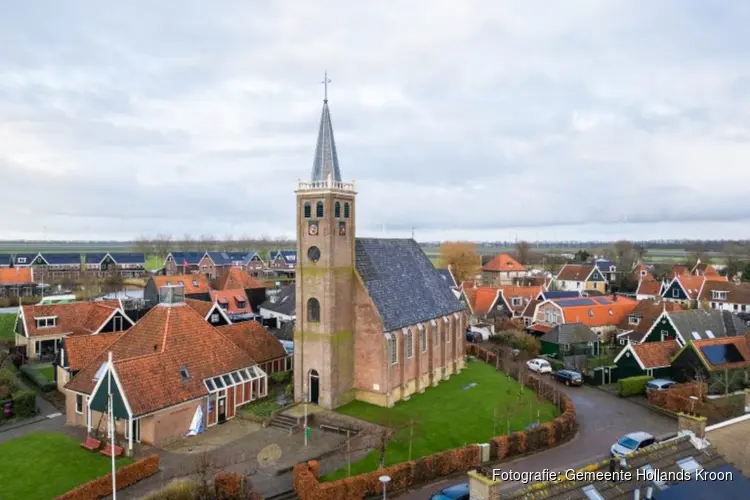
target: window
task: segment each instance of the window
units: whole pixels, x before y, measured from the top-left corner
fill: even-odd
[[[304,218],[310,218],[311,216],[311,206],[310,202],[305,202],[304,207]]]
[[[669,332],[666,330],[662,330],[661,333],[661,340],[663,341],[668,339],[669,337]]]
[[[407,359],[412,357],[413,355],[413,334],[411,329],[408,329],[405,336],[405,343],[406,355]]]
[[[123,325],[123,318],[118,315],[113,318],[113,327],[114,331],[118,332],[124,330]]]
[[[424,327],[420,327],[419,330],[420,348],[422,353],[426,352],[427,350],[427,344],[426,331]]]
[[[193,280],[192,283],[193,287],[198,287],[199,285],[198,286],[198,282],[197,280]]]
[[[83,412],[83,396],[80,394],[76,394],[76,410],[75,410],[77,414],[82,414]]]
[[[46,317],[42,318],[37,318],[36,321],[37,328],[51,328],[56,327],[56,321],[57,317]]]
[[[445,326],[446,326],[446,330],[445,334],[446,340],[446,344],[447,344],[451,342],[451,338],[453,331],[452,326],[450,322],[447,322]]]
[[[733,309],[734,311],[738,311],[738,304],[733,304]]]
[[[324,216],[324,205],[323,201],[318,201],[316,204],[316,217],[320,218]]]
[[[187,367],[184,367],[180,368],[180,373],[181,379],[183,382],[188,380],[190,379],[190,375],[188,370]]]
[[[672,291],[672,297],[675,298],[679,298],[679,290],[676,286]]]
[[[243,300],[238,300],[237,303],[238,308],[240,309],[244,309],[246,306],[246,302]]]
[[[545,322],[547,323],[551,323],[551,312],[548,310],[546,310],[545,313]]]
[[[439,344],[439,329],[437,324],[433,325],[434,342],[434,346],[437,347]]]
[[[220,302],[220,307],[225,310],[228,310],[228,303],[226,302]]]
[[[311,322],[320,322],[320,305],[318,300],[314,298],[310,298],[307,302],[307,320]]]
[[[581,282],[576,282],[576,284],[577,288],[581,289],[580,288],[581,286]]]
[[[219,321],[219,317],[220,317],[219,313],[213,313],[211,316],[211,323],[218,323]]]
[[[628,319],[628,323],[631,325],[638,325],[640,321],[640,316],[630,315]]]
[[[703,469],[703,467],[692,457],[688,457],[677,461],[677,464],[682,470],[692,474]]]
[[[334,206],[334,210],[335,214],[334,214],[336,218],[340,218],[341,216],[341,206],[340,202],[336,201]]]
[[[727,300],[728,296],[728,292],[726,291],[719,291],[715,290],[713,291],[712,292],[712,298],[715,300]]]
[[[647,376],[653,376],[653,369],[646,369],[646,372]]]
[[[594,312],[593,309],[589,309],[588,312],[589,317],[593,317],[594,316]]]
[[[350,206],[348,202],[345,202],[344,205],[344,218],[349,218],[350,216]]]
[[[397,351],[397,338],[389,333],[387,337],[388,341],[388,347],[391,365],[396,365],[398,360]]]
[[[647,275],[647,271],[645,270],[641,270],[640,272],[640,276],[643,277]]]
[[[522,303],[522,298],[520,297],[514,297],[511,299],[512,305],[513,307],[517,307],[521,305]]]
[[[184,282],[182,281],[178,281],[178,286],[180,286],[184,287]]]
[[[692,331],[691,334],[694,340],[701,340],[701,336],[700,335],[697,331]]]

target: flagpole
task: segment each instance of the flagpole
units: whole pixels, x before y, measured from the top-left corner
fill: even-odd
[[[114,440],[113,404],[111,383],[112,375],[112,352],[108,351],[108,363],[109,367],[108,374],[108,398],[109,406],[108,410],[109,414],[109,444],[111,457],[112,473],[112,496],[113,500],[116,500],[116,468],[115,463]]]

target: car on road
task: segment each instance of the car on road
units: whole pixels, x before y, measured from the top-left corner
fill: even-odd
[[[677,384],[676,382],[671,380],[665,379],[656,379],[649,381],[646,385],[646,389],[663,390],[667,389],[672,386]]]
[[[536,358],[530,360],[526,362],[527,368],[531,371],[542,374],[547,373],[551,373],[552,369],[550,363],[543,359]]]
[[[551,375],[552,378],[568,386],[579,386],[583,384],[583,376],[579,373],[575,371],[571,370],[562,369],[554,372]]]
[[[470,500],[469,487],[469,483],[462,483],[448,487],[431,496],[429,500]]]
[[[610,452],[612,457],[623,457],[629,455],[638,450],[640,450],[657,442],[654,436],[646,432],[640,431],[627,434],[618,440],[611,448]]]

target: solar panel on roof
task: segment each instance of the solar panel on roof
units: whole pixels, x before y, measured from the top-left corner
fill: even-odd
[[[600,304],[609,304],[610,302],[610,300],[606,297],[596,297],[592,300],[594,300]]]
[[[742,355],[734,344],[725,344],[721,345],[717,345],[701,347],[700,350],[709,362],[710,364],[715,365],[745,361]]]
[[[558,302],[558,305],[562,307],[583,306],[597,305],[592,299],[588,298],[583,298],[581,299],[566,300]]]

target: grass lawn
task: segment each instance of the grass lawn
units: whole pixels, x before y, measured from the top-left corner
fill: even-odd
[[[15,335],[14,332],[15,323],[17,315],[15,314],[0,314],[0,340],[13,340]]]
[[[48,364],[44,364],[36,368],[37,371],[45,377],[48,381],[53,382],[54,380],[54,369],[52,365]]]
[[[152,271],[157,270],[163,267],[164,260],[155,255],[147,255],[145,265],[146,270]]]
[[[68,436],[58,433],[40,432],[0,444],[0,487],[2,498],[32,500],[48,500],[66,492],[81,484],[106,474],[111,471],[110,459],[100,454],[81,449],[78,441]],[[121,458],[117,460],[118,467],[133,462],[127,458]]]
[[[456,375],[434,387],[427,388],[423,394],[412,395],[409,401],[399,402],[391,409],[356,401],[339,408],[338,412],[364,420],[386,425],[398,430],[386,447],[386,466],[409,460],[409,437],[413,428],[411,460],[438,452],[474,443],[487,442],[490,437],[507,433],[509,420],[511,431],[523,429],[538,418],[543,422],[552,420],[559,412],[555,406],[540,399],[529,389],[523,388],[514,380],[509,380],[507,375],[480,361],[471,361],[460,374]],[[358,462],[352,464],[352,475],[376,470],[380,459],[379,451],[373,451]],[[324,481],[346,477],[347,471],[345,467],[324,477]],[[472,383],[477,383],[472,387],[466,387]]]

